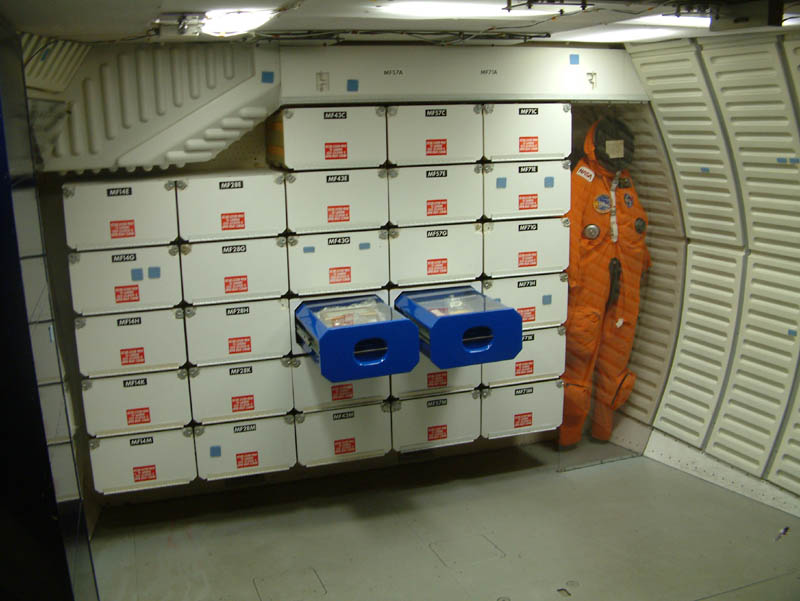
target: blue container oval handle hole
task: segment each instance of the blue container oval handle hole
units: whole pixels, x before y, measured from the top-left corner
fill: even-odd
[[[468,352],[472,353],[486,351],[491,347],[494,340],[494,335],[491,329],[487,326],[474,326],[466,330],[462,337],[462,343]]]
[[[388,350],[388,346],[385,340],[377,337],[360,340],[354,345],[354,358],[356,363],[364,366],[381,364],[385,360]]]

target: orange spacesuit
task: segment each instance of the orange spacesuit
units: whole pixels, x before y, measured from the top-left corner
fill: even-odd
[[[639,291],[642,274],[650,265],[650,257],[645,242],[647,219],[627,171],[633,152],[633,136],[625,125],[614,119],[603,119],[591,125],[584,142],[585,157],[578,162],[572,173],[572,203],[570,213],[570,252],[566,357],[564,414],[558,440],[562,447],[573,445],[581,439],[584,423],[590,411],[593,379],[595,384],[596,398],[591,434],[596,440],[609,440],[613,425],[613,412],[627,401],[635,381],[635,375],[627,369],[634,337],[639,305]]]

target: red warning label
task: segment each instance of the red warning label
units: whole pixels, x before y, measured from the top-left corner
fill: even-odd
[[[143,408],[126,409],[126,416],[128,425],[146,424],[151,422],[150,407],[141,407]]]
[[[245,395],[235,396],[231,397],[231,402],[232,412],[236,413],[237,412],[254,411],[254,395],[250,394],[251,395]]]
[[[432,372],[427,374],[427,388],[437,388],[447,386],[448,382],[448,371],[440,371],[438,372]]]
[[[328,223],[346,222],[350,222],[350,205],[332,205],[327,207],[327,217]]]
[[[135,229],[135,220],[120,220],[116,221],[110,221],[110,237],[113,239],[135,237],[136,234]]]
[[[353,384],[343,384],[335,385],[331,386],[331,397],[332,401],[348,400],[354,398],[354,388]]]
[[[157,479],[156,470],[156,465],[148,465],[146,466],[138,466],[132,468],[134,482],[139,482],[155,480]]]
[[[128,365],[143,364],[145,361],[144,347],[137,347],[135,348],[120,349],[120,353],[121,365]]]
[[[426,139],[426,156],[436,156],[447,155],[447,139]]]
[[[139,290],[139,285],[128,285],[124,286],[115,286],[115,303],[123,303],[136,302],[140,301]]]
[[[448,274],[448,258],[437,258],[435,259],[427,259],[427,275],[431,275]]]
[[[356,450],[356,443],[355,438],[348,438],[334,441],[334,449],[335,455],[339,455],[343,454],[354,453]]]
[[[224,288],[226,294],[246,292],[248,291],[248,276],[244,275],[238,276],[230,276],[224,278]]]
[[[259,459],[257,451],[249,451],[251,452],[236,453],[236,463],[237,469],[256,467],[259,465]]]
[[[538,152],[539,146],[538,136],[531,137],[519,137],[519,152],[523,153],[534,152]]]
[[[329,283],[332,284],[351,283],[351,266],[344,266],[342,267],[335,267],[329,268]]]
[[[517,309],[518,313],[522,316],[522,322],[532,322],[536,320],[536,306],[530,307],[523,307]]]
[[[534,373],[534,360],[526,360],[524,361],[519,361],[515,363],[515,376],[530,375]]]
[[[221,230],[225,231],[232,230],[240,230],[245,229],[245,212],[236,212],[234,213],[225,213],[221,214]]]
[[[426,205],[426,212],[427,216],[443,216],[447,215],[447,199],[435,199],[431,200],[427,200]]]
[[[447,438],[447,424],[441,425],[432,426],[428,427],[428,441],[441,440]]]
[[[325,160],[340,160],[348,158],[347,146],[347,142],[334,142],[332,143],[325,143],[324,148],[325,156]]]
[[[537,251],[529,251],[525,252],[518,252],[518,267],[530,267],[537,266],[538,262]]]
[[[245,337],[234,337],[228,339],[229,354],[247,353],[251,352],[251,339],[250,335]]]
[[[531,210],[538,209],[538,194],[520,194],[518,197],[518,210]]]
[[[527,413],[514,414],[514,428],[518,428],[527,427],[532,425],[532,412],[525,412]]]

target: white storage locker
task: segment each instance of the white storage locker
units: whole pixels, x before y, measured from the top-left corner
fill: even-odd
[[[175,428],[188,424],[192,420],[186,370],[179,370],[86,380],[82,384],[87,433],[98,437]]]
[[[54,322],[41,322],[28,325],[29,329],[37,381],[39,385],[54,383],[60,382],[63,369],[57,347]]]
[[[42,244],[39,212],[36,193],[36,188],[19,188],[12,190],[12,198],[18,248],[20,257],[36,256],[44,254]]]
[[[77,480],[75,462],[73,456],[72,443],[67,442],[47,446],[55,495],[57,502],[72,501],[80,498],[80,493]]]
[[[379,228],[388,222],[388,195],[386,171],[374,169],[359,169],[343,171],[321,171],[299,172],[287,174],[286,185],[288,228],[295,233],[306,233]]]
[[[568,281],[566,273],[559,273],[524,277],[487,280],[483,281],[483,293],[490,297],[516,309],[522,317],[523,330],[558,325],[566,322],[568,305]]]
[[[569,263],[569,223],[567,219],[552,218],[539,220],[497,222],[484,224],[484,270],[487,276],[496,277],[564,271]]]
[[[322,375],[318,364],[309,356],[293,357],[294,368],[292,373],[294,396],[294,408],[300,411],[312,411],[331,408],[339,406],[386,400],[390,394],[389,376],[369,378],[344,382],[331,382]]]
[[[564,327],[556,327],[524,332],[522,350],[514,359],[482,364],[482,378],[484,385],[495,386],[506,384],[556,378],[563,374],[565,367],[566,339]]]
[[[174,182],[166,179],[146,179],[114,182],[100,182],[65,184],[62,189],[63,194],[67,245],[74,250],[106,248],[122,248],[146,245],[167,244],[178,236]]]
[[[46,321],[52,319],[49,290],[44,259],[43,257],[21,259],[20,263],[28,322]]]
[[[183,239],[190,242],[213,240],[274,236],[284,231],[286,227],[285,196],[282,173],[261,169],[259,172],[247,172],[192,175],[183,176],[177,187],[177,202],[180,234]]]
[[[491,161],[562,159],[570,155],[572,140],[572,117],[570,105],[558,103],[530,104],[487,104],[484,108],[484,156]]]
[[[342,106],[338,107],[315,107],[286,109],[282,111],[283,145],[283,164],[294,170],[364,167],[378,167],[386,161],[386,135],[385,108],[373,106]]]
[[[73,307],[76,313],[85,315],[146,309],[165,308],[175,306],[182,301],[180,264],[177,245],[72,253],[69,257],[69,268]]]
[[[387,112],[388,148],[389,161],[398,165],[413,165],[417,164],[473,162],[480,160],[483,153],[483,135],[480,105],[406,105],[389,107]]]
[[[389,403],[382,403],[313,413],[301,414],[296,417],[298,463],[307,467],[381,456],[391,451],[391,423]]]
[[[197,365],[275,358],[288,354],[290,350],[288,300],[269,300],[232,304],[210,305],[196,307],[191,307],[186,310],[186,332],[190,362]]]
[[[89,440],[90,454],[95,490],[104,494],[110,494],[142,489],[148,489],[188,483],[196,478],[197,474],[192,428],[178,429]]]
[[[485,391],[482,404],[481,435],[490,439],[544,431],[553,430],[561,425],[563,413],[563,382],[559,380],[551,380],[515,386],[496,388]]]
[[[71,436],[69,419],[65,403],[65,395],[61,383],[38,387],[40,405],[47,443],[51,444],[69,442]]]
[[[286,242],[284,237],[230,241],[187,244],[181,247],[181,263],[184,297],[188,303],[199,304],[280,297],[288,292],[288,272]]]
[[[280,359],[210,366],[190,369],[190,383],[192,409],[194,420],[204,424],[241,419],[282,415],[292,410],[292,371],[288,360]]]
[[[392,223],[399,226],[476,221],[480,218],[483,212],[482,179],[482,167],[478,165],[441,165],[443,166],[410,167],[389,170],[389,215]]]
[[[481,426],[481,404],[480,395],[477,391],[399,401],[395,402],[392,417],[393,448],[400,452],[406,452],[472,442],[480,436]]]
[[[290,272],[290,287],[293,292],[302,295],[320,293],[362,290],[383,287],[389,280],[388,246],[386,231],[352,231],[330,234],[305,235],[290,238],[289,256]]]
[[[403,398],[462,390],[470,390],[480,385],[481,381],[481,368],[479,364],[443,370],[434,365],[427,356],[421,353],[419,362],[415,368],[410,372],[402,374],[395,374],[391,376],[392,395],[398,398]]]
[[[570,210],[571,200],[571,174],[568,161],[546,161],[548,162],[500,163],[484,166],[484,214],[491,219],[518,219],[562,216]]]
[[[125,373],[151,371],[177,368],[186,362],[183,309],[176,309],[75,318],[77,348],[80,372],[87,377],[107,376]]]
[[[198,475],[205,480],[211,480],[286,470],[295,465],[297,461],[295,438],[294,418],[290,416],[283,416],[240,422],[222,423],[194,428]]]
[[[398,285],[405,285],[474,279],[481,275],[483,268],[481,241],[482,233],[480,224],[462,224],[460,225],[419,227],[395,229],[391,231],[390,254],[390,273],[392,282]]]

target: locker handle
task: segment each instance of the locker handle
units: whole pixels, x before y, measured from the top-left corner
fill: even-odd
[[[492,330],[487,326],[474,326],[467,329],[462,336],[462,343],[466,350],[472,353],[485,351],[490,348],[494,340],[494,336]]]
[[[381,363],[385,360],[388,350],[388,346],[385,340],[376,337],[359,340],[354,346],[354,360],[360,365],[375,365]]]

